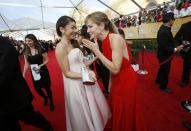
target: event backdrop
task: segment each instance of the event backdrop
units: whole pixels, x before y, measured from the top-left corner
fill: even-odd
[[[144,23],[138,26],[134,27],[125,28],[123,29],[125,33],[126,39],[143,39],[156,38],[157,34],[157,32],[162,23],[163,22],[159,22],[155,23],[151,23],[145,24]],[[188,17],[184,18],[176,19],[174,24],[172,28],[172,32],[174,36],[175,35],[183,23],[187,23],[185,22],[191,21],[191,17]]]

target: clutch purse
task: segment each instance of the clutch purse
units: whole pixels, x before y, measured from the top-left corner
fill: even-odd
[[[41,79],[41,77],[40,73],[38,73],[37,74],[36,69],[38,69],[38,64],[33,64],[29,65],[31,66],[32,75],[34,79],[34,81],[37,81]]]
[[[82,80],[84,85],[94,85],[95,83],[95,81],[91,80],[89,75],[87,67],[84,65],[82,67]]]

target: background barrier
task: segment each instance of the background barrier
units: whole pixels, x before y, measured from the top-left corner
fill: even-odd
[[[162,23],[163,22],[159,22],[155,23],[144,23],[140,25],[135,27],[123,28],[123,29],[125,33],[126,39],[145,39],[156,38],[158,30],[160,27]],[[175,35],[183,23],[185,23],[189,21],[191,21],[191,16],[189,17],[188,17],[176,19],[172,28],[172,32],[174,36]]]

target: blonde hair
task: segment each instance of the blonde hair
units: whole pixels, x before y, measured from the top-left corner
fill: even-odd
[[[90,19],[98,25],[101,25],[99,24],[104,23],[104,28],[105,30],[109,30],[109,32],[116,33],[118,33],[116,28],[114,24],[110,21],[105,13],[97,11],[97,12],[92,13],[87,16],[85,20],[85,22],[86,24],[89,19]]]

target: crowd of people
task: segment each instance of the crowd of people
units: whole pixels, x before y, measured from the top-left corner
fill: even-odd
[[[165,3],[165,2],[161,5],[160,5],[155,9],[147,10],[149,9],[144,9],[137,14],[135,15],[122,15],[118,18],[115,18],[111,20],[116,26],[116,27],[123,28],[134,26],[137,26],[142,24],[143,23],[149,23],[162,22],[162,16],[166,13],[173,12],[175,17],[175,18],[179,18],[184,17],[191,16],[191,1],[189,0],[182,0],[184,1],[177,0],[177,1],[171,4],[169,3]]]
[[[179,86],[183,88],[188,87],[190,79],[191,63],[191,29],[191,21],[188,22],[181,25],[181,28],[180,28],[175,36],[175,40],[171,31],[171,27],[173,26],[175,18],[173,13],[171,12],[163,15],[163,23],[159,29],[157,35],[157,56],[160,66],[158,70],[158,71],[155,82],[163,92],[168,93],[173,93],[172,89],[168,87],[169,76],[171,67],[172,57],[175,53],[180,53],[183,59],[183,65],[182,78],[179,84]],[[184,108],[190,112],[191,102],[185,101],[183,101],[182,104],[183,108]],[[183,122],[183,125],[190,131],[191,129],[191,123],[189,122]],[[175,41],[179,44],[176,48],[175,46]]]
[[[25,41],[21,40],[16,40],[11,37],[9,37],[9,39],[12,43],[19,55],[23,55],[24,51],[26,47]],[[46,41],[44,40],[38,40],[38,41],[47,52],[50,50],[54,50],[56,46],[58,40],[54,40],[56,41],[54,42],[51,40]]]
[[[130,131],[135,129],[138,131],[144,131],[139,108],[136,105],[136,76],[130,62],[131,56],[126,44],[124,38],[120,36],[112,23],[108,18],[107,15],[101,12],[95,12],[87,16],[86,21],[86,34],[90,34],[90,37],[85,37],[81,40],[84,49],[93,53],[97,56],[92,59],[84,61],[84,52],[78,42],[80,40],[75,38],[77,33],[76,23],[74,19],[68,16],[63,16],[59,18],[56,24],[56,30],[61,39],[58,43],[55,50],[56,58],[63,74],[65,99],[66,119],[67,131],[72,131],[76,130],[85,131],[103,131],[104,129],[110,131],[120,131],[118,130]],[[51,84],[49,72],[46,66],[48,62],[48,58],[46,50],[33,34],[27,34],[25,37],[25,48],[23,53],[25,60],[24,70],[22,75],[17,57],[18,55],[11,41],[3,37],[1,39],[4,44],[0,45],[6,48],[0,48],[1,57],[0,58],[0,67],[1,71],[0,76],[1,80],[0,87],[4,89],[1,93],[0,97],[4,104],[4,107],[0,109],[0,121],[0,130],[11,131],[15,128],[15,131],[20,131],[21,129],[18,121],[22,120],[27,123],[40,128],[46,131],[52,131],[53,129],[48,120],[39,113],[36,112],[31,104],[32,100],[32,95],[28,86],[24,79],[26,76],[26,72],[29,68],[30,70],[34,87],[37,92],[44,100],[43,106],[45,106],[49,103],[49,107],[50,111],[54,111],[53,95],[51,89]],[[112,98],[109,106],[105,97],[97,81],[97,78],[93,70],[88,69],[89,66],[98,59],[106,67],[109,72],[109,76],[107,78],[109,83],[107,89]],[[85,84],[83,82],[83,77],[82,68],[87,67],[89,79],[94,83],[93,85]],[[12,90],[15,90],[19,93],[14,93],[15,100],[8,91]],[[98,50],[98,40],[103,42],[100,42],[102,51]],[[22,80],[22,83],[15,83],[10,85],[8,81],[18,82]],[[17,74],[19,76],[16,81],[13,79]],[[8,72],[15,70],[15,74]],[[3,59],[8,59],[11,61],[6,61]],[[14,107],[10,111],[9,107]],[[15,64],[9,62],[18,62]],[[29,116],[31,116],[30,122],[29,120]],[[11,123],[7,123],[10,121],[14,121]],[[18,87],[20,88],[14,88],[14,86]]]
[[[137,93],[137,76],[131,65],[132,57],[130,50],[128,47],[122,30],[117,30],[114,24],[111,22],[106,14],[98,11],[88,15],[85,20],[85,24],[79,33],[76,26],[76,21],[72,18],[68,16],[62,16],[57,20],[56,27],[56,31],[61,40],[56,41],[55,56],[63,76],[65,108],[66,120],[66,125],[67,131],[145,131],[141,110]],[[2,88],[0,95],[0,101],[2,103],[0,110],[0,130],[5,131],[20,131],[21,129],[18,121],[21,120],[27,123],[40,128],[46,131],[53,131],[51,124],[42,114],[34,110],[32,103],[33,96],[25,80],[27,70],[30,70],[34,87],[38,94],[42,97],[44,101],[43,106],[49,105],[49,110],[54,112],[54,103],[53,96],[57,94],[52,93],[50,74],[46,65],[49,61],[47,53],[49,49],[53,48],[52,42],[38,41],[35,35],[31,34],[27,34],[24,41],[11,41],[4,37],[0,36],[0,88]],[[190,30],[187,30],[190,25],[183,25],[177,34],[176,39],[180,46],[175,47],[174,40],[172,36],[171,29],[175,18],[173,13],[166,11],[162,16],[163,25],[159,29],[157,37],[158,48],[157,53],[157,58],[161,64],[156,78],[156,82],[161,90],[166,93],[173,93],[168,87],[168,78],[170,71],[171,59],[168,58],[175,53],[188,48],[191,37],[184,34],[186,31],[189,35]],[[188,86],[190,67],[186,64],[190,63],[190,45],[187,52],[189,56],[184,57],[185,65],[182,80],[182,86]],[[18,51],[23,53],[25,62],[23,73],[21,72],[19,62],[17,57],[19,53],[14,49],[14,45]],[[97,80],[98,78],[102,78],[106,92],[110,97],[109,104],[103,93]],[[84,59],[90,54],[96,56],[89,59]],[[143,14],[145,17],[148,15],[144,9]],[[91,67],[99,69],[97,73]],[[164,12],[165,7],[158,12]],[[150,12],[150,15],[157,15],[153,12]],[[87,69],[87,73],[82,71]],[[86,77],[86,82],[83,81]],[[141,21],[142,24],[142,16]]]

